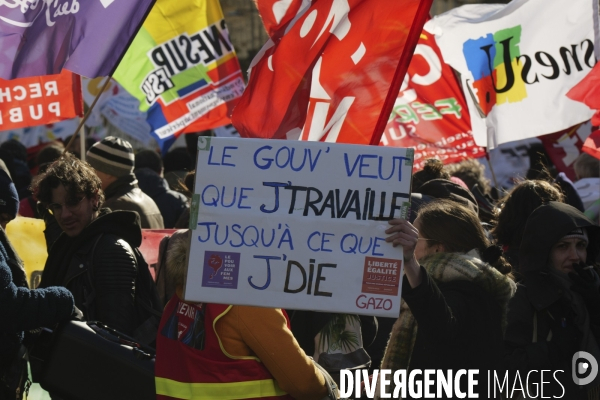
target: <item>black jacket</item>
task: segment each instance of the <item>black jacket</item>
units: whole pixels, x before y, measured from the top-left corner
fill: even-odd
[[[23,338],[23,331],[44,326],[50,326],[64,319],[69,318],[73,311],[73,298],[67,289],[57,287],[52,287],[45,289],[31,290],[27,289],[26,276],[19,259],[7,238],[4,230],[0,227],[0,377],[13,359]]]
[[[573,355],[579,350],[582,333],[574,322],[575,312],[564,288],[548,269],[550,251],[554,244],[577,227],[586,227],[589,235],[588,262],[592,264],[598,252],[599,229],[577,209],[563,203],[551,202],[538,208],[530,215],[525,228],[519,256],[519,264],[521,279],[515,295],[509,305],[508,323],[505,338],[505,367],[510,371],[513,381],[518,370],[523,381],[529,371],[540,370],[565,371],[556,375],[560,385],[549,375],[544,380],[549,382],[544,389],[544,396],[560,396],[565,392],[563,399],[587,399],[585,387],[575,385],[572,378],[571,364]],[[592,332],[600,331],[600,315],[589,314]],[[596,341],[600,344],[600,336],[594,334]]]
[[[133,249],[140,246],[142,238],[138,214],[130,211],[116,211],[112,212],[108,209],[103,209],[99,217],[92,221],[77,237],[71,238],[63,233],[54,244],[50,251],[43,273],[40,287],[57,286],[65,286],[74,296],[76,305],[83,313],[86,320],[98,320],[126,334],[132,335],[139,323],[135,307],[136,289],[135,285],[138,263]]]
[[[168,182],[154,171],[148,168],[140,168],[135,171],[135,175],[138,180],[138,185],[143,192],[153,199],[158,207],[163,218],[165,228],[170,229],[174,228],[181,215],[188,207],[188,202],[187,197],[180,193],[169,189]]]
[[[132,174],[120,177],[116,181],[112,183],[104,190],[105,196],[105,202],[103,206],[115,210],[135,211],[139,214],[141,223],[141,228],[146,229],[164,229],[164,224],[160,211],[154,201],[138,187],[138,183],[136,177]]]
[[[487,371],[500,369],[502,354],[502,332],[503,310],[493,296],[474,283],[467,281],[456,281],[435,283],[425,269],[421,268],[423,275],[423,282],[417,287],[413,289],[405,278],[402,282],[402,297],[409,307],[418,324],[418,330],[409,365],[409,370],[420,369],[436,369],[457,371],[461,369],[479,369],[477,377],[478,383],[476,390],[480,398],[487,398]],[[466,391],[466,380],[461,381],[461,390]]]

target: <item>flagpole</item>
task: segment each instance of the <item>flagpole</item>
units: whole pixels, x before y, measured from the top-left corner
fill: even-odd
[[[400,57],[390,88],[388,92],[381,112],[370,141],[370,145],[379,145],[380,141],[399,92],[402,82],[407,71],[414,52],[424,24],[429,15],[433,0],[421,0],[416,12],[414,21],[407,36],[406,42],[408,45],[404,49]]]
[[[64,154],[68,151],[81,129],[88,118],[100,97],[103,94],[111,80],[112,75],[107,77],[105,82],[89,108],[88,109],[84,116],[81,120],[75,132],[72,136],[70,140],[65,147],[63,154]]]
[[[115,64],[104,85],[94,100],[88,111],[84,116],[77,129],[75,133],[65,148],[63,154],[67,152],[73,142],[76,135],[84,124],[100,96],[106,88],[117,68],[137,34],[154,6],[157,0],[153,0],[151,4],[147,9],[145,15],[141,20],[136,30],[136,34],[131,36],[127,45],[124,49],[122,53],[119,58]]]
[[[486,147],[485,154],[486,158],[488,162],[488,164],[490,168],[490,173],[491,171],[493,181],[496,188],[498,190],[500,189],[498,184],[495,172],[493,168],[491,158],[487,149]]]
[[[79,132],[80,144],[80,159],[85,162],[86,160],[86,152],[85,154],[86,148],[85,150],[86,144],[85,131],[85,127],[82,127]]]

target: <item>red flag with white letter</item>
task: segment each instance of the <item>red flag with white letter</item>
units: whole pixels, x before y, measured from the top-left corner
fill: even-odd
[[[381,140],[381,145],[400,147],[411,147],[415,149],[414,158],[414,169],[421,169],[427,158],[438,158],[446,164],[459,162],[465,159],[485,156],[485,150],[475,144],[471,131],[470,118],[464,96],[452,69],[444,61],[433,34],[423,30],[389,120]]]
[[[249,137],[298,139],[361,144],[378,143],[388,118],[428,13],[432,0],[407,0],[403,1],[371,0],[256,0],[257,5],[271,38],[252,62],[249,84],[232,115],[232,122],[242,136]]]
[[[83,115],[83,103],[80,76],[64,69],[60,74],[5,80],[0,79],[0,130],[7,130],[48,124]]]

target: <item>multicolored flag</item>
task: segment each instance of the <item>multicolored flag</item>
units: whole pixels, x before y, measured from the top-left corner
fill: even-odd
[[[64,69],[60,74],[10,80],[0,80],[0,131],[10,130],[48,124],[83,115],[83,103],[80,77]]]
[[[148,112],[148,121],[153,134],[164,151],[182,133],[211,129],[230,123],[229,115],[245,87],[242,74],[218,0],[194,0],[182,1],[158,0],[116,71],[114,78],[130,93],[140,101],[140,110]]]
[[[24,77],[58,74],[64,68],[83,76],[93,77],[110,75],[143,21],[154,0],[14,0],[0,2],[0,78],[9,79]]]
[[[473,135],[478,145],[492,148],[499,144],[559,131],[589,120],[593,114],[588,107],[567,97],[566,93],[590,72],[599,54],[598,9],[598,0],[514,0],[508,4],[473,4],[465,5],[433,18],[428,24],[436,39],[446,62],[460,74],[470,113]]]
[[[431,0],[410,0],[400,1],[378,0],[257,0],[258,9],[271,37],[253,61],[248,86],[232,116],[233,124],[243,137],[282,138],[368,144],[373,140],[377,145],[386,123],[431,5]]]
[[[485,156],[485,150],[475,144],[471,131],[470,118],[463,93],[451,68],[444,61],[433,35],[426,31],[427,23],[420,38],[381,140],[381,145],[415,148],[413,168],[420,169],[427,158],[439,158],[446,164],[459,162],[465,159]]]

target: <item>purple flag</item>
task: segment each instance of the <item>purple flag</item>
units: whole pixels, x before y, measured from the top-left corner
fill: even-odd
[[[133,37],[137,32],[154,0],[0,0],[0,78],[7,79],[60,73],[62,68],[90,78],[110,75]]]

